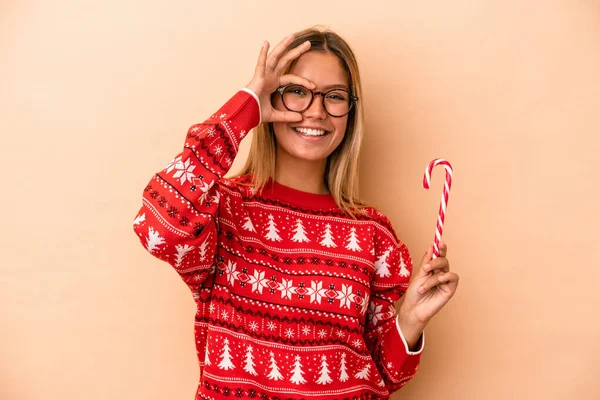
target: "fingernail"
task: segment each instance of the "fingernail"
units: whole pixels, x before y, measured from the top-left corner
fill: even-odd
[[[418,290],[418,291],[421,295],[425,290],[425,289],[422,285]]]
[[[424,270],[428,272],[431,268],[431,265],[430,264],[426,264],[424,267]]]

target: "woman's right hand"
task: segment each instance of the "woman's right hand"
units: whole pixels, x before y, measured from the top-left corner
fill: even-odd
[[[271,96],[278,88],[292,83],[301,85],[310,89],[314,89],[315,85],[306,79],[298,76],[290,74],[282,75],[282,72],[289,63],[310,49],[310,42],[306,41],[297,47],[284,54],[285,49],[291,44],[294,39],[293,35],[285,39],[268,55],[269,42],[265,41],[261,49],[253,78],[246,87],[254,92],[259,98],[261,110],[261,122],[295,122],[303,120],[301,113],[284,110],[278,110],[273,107],[271,100]]]

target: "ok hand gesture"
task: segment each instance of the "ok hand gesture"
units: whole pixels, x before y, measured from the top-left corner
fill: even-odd
[[[290,74],[282,75],[283,71],[288,64],[310,49],[310,42],[306,41],[297,47],[285,53],[285,49],[293,42],[294,36],[289,36],[276,46],[274,50],[269,54],[269,42],[265,41],[261,49],[253,78],[246,87],[254,92],[259,97],[261,112],[261,122],[296,122],[302,120],[302,115],[297,112],[278,110],[273,107],[271,100],[271,96],[279,87],[287,85],[291,83],[301,85],[309,89],[314,89],[315,85],[306,79],[298,76]]]

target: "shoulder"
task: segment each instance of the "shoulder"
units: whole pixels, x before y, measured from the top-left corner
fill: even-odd
[[[394,229],[392,223],[388,217],[384,213],[377,209],[371,206],[361,207],[362,215],[362,219],[372,222],[378,228],[386,231],[392,235],[392,236],[396,237]]]
[[[402,264],[406,267],[412,265],[412,261],[410,251],[402,239],[398,237],[391,221],[384,213],[373,207],[367,207],[363,209],[368,217],[372,220],[375,226],[374,233],[374,247],[376,256],[385,255],[390,265]]]
[[[243,176],[224,177],[219,180],[219,186],[223,189],[227,189],[231,191],[239,193],[243,198],[252,197],[254,193],[253,183],[252,179],[250,175],[241,175]]]

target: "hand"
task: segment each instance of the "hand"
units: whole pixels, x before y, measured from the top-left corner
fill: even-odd
[[[440,254],[436,259],[432,259],[433,253],[433,246],[429,246],[427,251],[423,257],[420,268],[414,276],[404,296],[404,300],[400,308],[399,316],[405,325],[418,327],[418,330],[422,330],[433,316],[449,301],[456,291],[459,279],[458,275],[449,271],[449,263],[446,257],[447,251],[447,246],[442,243],[439,244]]]
[[[261,49],[253,78],[246,87],[252,90],[259,97],[261,110],[261,122],[297,122],[302,120],[302,114],[295,112],[278,110],[273,107],[271,100],[271,95],[278,88],[291,83],[298,84],[310,89],[314,89],[315,85],[306,79],[298,76],[290,74],[282,75],[282,72],[289,63],[310,49],[310,42],[308,41],[284,54],[285,49],[291,44],[294,39],[293,35],[285,39],[268,55],[269,42],[265,41]]]

